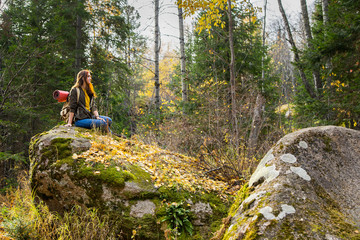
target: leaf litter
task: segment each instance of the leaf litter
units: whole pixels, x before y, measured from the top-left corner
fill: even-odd
[[[98,163],[103,164],[105,168],[115,165],[118,172],[122,170],[121,166],[125,166],[128,164],[137,165],[150,174],[155,187],[167,186],[168,187],[173,187],[179,190],[183,189],[193,193],[198,192],[204,193],[207,192],[214,192],[222,198],[227,199],[228,194],[232,193],[228,191],[229,186],[226,182],[212,179],[204,174],[205,172],[201,166],[198,159],[161,149],[157,146],[147,145],[141,142],[135,138],[131,139],[124,139],[116,138],[106,135],[99,135],[95,133],[87,132],[83,135],[91,140],[91,148],[80,154],[73,154],[73,159],[85,159],[85,163],[90,167]],[[99,174],[99,171],[94,170],[94,174]]]

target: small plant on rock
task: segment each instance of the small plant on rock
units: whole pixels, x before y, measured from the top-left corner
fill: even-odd
[[[177,239],[177,236],[179,236],[182,234],[188,235],[192,235],[193,228],[192,224],[190,220],[190,210],[185,209],[183,202],[178,203],[174,202],[173,203],[169,205],[166,209],[166,215],[163,221],[167,222],[169,230],[170,228],[172,233],[173,239]]]

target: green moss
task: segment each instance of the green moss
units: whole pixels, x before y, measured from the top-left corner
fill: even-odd
[[[138,221],[139,226],[141,226],[139,233],[138,232],[139,239],[148,239],[146,238],[153,239],[158,239],[160,234],[162,234],[162,232],[160,228],[161,227],[160,224],[154,216],[149,214],[147,214]]]
[[[332,150],[331,143],[331,138],[327,136],[322,136],[322,139],[325,145],[324,150],[324,151],[329,152],[333,151]]]
[[[268,201],[267,198],[272,194],[270,193],[265,194],[259,201],[257,207],[250,210],[250,206],[255,200],[248,203],[242,203],[250,194],[255,188],[249,188],[247,183],[242,188],[238,193],[237,197],[234,204],[232,206],[228,216],[234,216],[239,210],[239,206],[243,205],[242,211],[243,213],[236,223],[232,227],[230,231],[227,229],[223,238],[224,240],[231,239],[235,237],[237,240],[237,229],[241,226],[250,222],[251,222],[249,226],[244,234],[241,239],[252,240],[259,238],[258,231],[259,233],[259,223],[264,218],[262,214],[258,213],[258,209],[265,205]],[[254,216],[257,218],[253,221]]]
[[[98,164],[94,166],[96,167],[91,167],[84,165],[80,167],[78,172],[76,173],[76,177],[79,178],[84,178],[94,180],[100,183],[106,183],[110,185],[110,186],[121,187],[121,188],[125,186],[125,182],[131,180],[135,178],[133,174],[128,171],[118,171],[115,167],[111,167],[105,168],[103,164]]]
[[[224,201],[218,196],[214,193],[206,193],[204,194],[198,194],[193,197],[193,198],[196,202],[199,201],[206,203],[209,203],[213,211],[216,215],[219,215],[220,219],[226,216],[228,212],[229,208],[233,202],[231,198],[227,201]]]
[[[284,145],[281,141],[279,144],[279,148],[281,151],[284,147]]]
[[[224,240],[233,239],[234,237],[237,238],[236,233],[237,233],[237,229],[251,219],[254,216],[247,215],[237,221],[231,228],[230,230],[228,229],[227,228],[223,238],[222,239]],[[258,219],[253,222],[255,223],[251,223],[245,234],[244,238],[251,239],[255,239],[255,238],[257,235],[258,227],[255,225],[258,223]]]
[[[348,239],[355,240],[355,239],[359,240],[360,238],[360,233],[357,233],[358,229],[355,227],[355,223],[351,224],[348,222],[346,222],[346,219],[342,213],[338,209],[334,208],[327,211],[329,212],[332,222],[334,223],[335,233],[338,233],[338,237],[339,236],[344,239]]]
[[[235,199],[235,201],[232,205],[229,211],[229,215],[232,216],[234,216],[236,213],[242,202],[249,196],[251,191],[253,191],[253,188],[249,188],[248,185],[248,183],[244,184],[240,190],[239,190]]]
[[[199,233],[197,234],[192,236],[191,239],[192,240],[204,240],[203,235],[202,237]],[[187,239],[189,239],[188,237]]]
[[[222,220],[220,219],[212,222],[211,221],[210,229],[212,233],[214,233],[219,230],[219,229],[222,224]]]
[[[109,183],[110,185],[114,184],[113,185],[121,186],[127,181],[131,180],[135,178],[133,174],[127,171],[117,171],[116,168],[112,167],[111,167],[109,168],[108,168],[100,170],[100,173],[99,178],[105,182]]]
[[[277,234],[276,239],[279,240],[287,239],[292,240],[290,239],[295,239],[294,234],[295,231],[298,236],[298,238],[303,239],[309,239],[312,237],[307,236],[306,232],[306,228],[309,227],[309,223],[307,222],[300,221],[296,220],[291,220],[287,218],[285,218],[280,222],[276,220],[272,220],[270,226],[269,224],[269,228],[273,228],[279,225],[280,223],[280,229]]]
[[[164,186],[161,186],[158,190],[160,199],[164,200],[168,202],[178,202],[185,201],[190,198],[191,195],[187,192],[182,190],[178,190],[174,187],[169,188]]]
[[[325,204],[322,210],[326,212],[330,217],[331,223],[331,227],[333,231],[334,235],[338,236],[344,239],[360,240],[360,233],[358,233],[359,229],[357,229],[356,224],[350,220],[346,218],[342,211],[337,202],[335,202],[321,186],[317,184],[314,184],[315,190],[318,197],[324,200]]]
[[[314,232],[318,232],[323,228],[321,226],[313,223],[310,223],[310,225],[312,229],[310,229]]]
[[[210,238],[213,234],[214,233],[219,230],[222,224],[222,219],[226,217],[228,214],[229,207],[230,207],[233,201],[232,197],[231,199],[230,197],[228,201],[224,201],[218,196],[214,193],[203,193],[201,194],[197,194],[193,195],[191,199],[194,203],[198,202],[209,203],[210,206],[212,210],[212,214],[205,223],[206,227],[207,225],[207,230],[203,227],[198,230],[202,232],[202,235],[206,237],[204,238],[206,239]],[[195,230],[197,230],[196,227]]]
[[[258,238],[258,234],[259,228],[258,226],[263,216],[261,216],[263,215],[258,213],[256,216],[257,216],[256,220],[252,221],[246,231],[244,237],[243,235],[242,239],[250,240],[254,240]],[[231,231],[226,230],[228,231],[224,234],[223,240],[233,239],[234,237],[237,239],[238,239],[236,235],[234,234],[237,234],[237,229],[241,226],[243,225],[251,219],[253,218],[253,214],[252,216],[248,215],[250,216],[245,216],[245,217],[241,219],[232,226]]]
[[[134,177],[132,181],[134,182],[140,187],[146,191],[143,191],[141,195],[139,198],[152,198],[159,195],[159,194],[154,192],[154,188],[152,182],[151,175],[147,172],[145,171],[141,168],[135,165],[127,165],[125,168],[129,170],[133,175]]]
[[[70,156],[65,158],[55,161],[57,162],[52,163],[54,164],[54,167],[59,168],[64,165],[66,164],[71,167],[75,167],[77,162],[76,160],[75,160]]]
[[[244,240],[254,240],[258,238],[258,234],[259,228],[258,224],[263,217],[263,215],[261,214],[257,214],[257,216],[256,220],[252,222],[249,226],[249,230],[246,233],[244,237]]]
[[[227,240],[234,237],[235,234],[237,229],[240,227],[238,226],[242,226],[240,225],[246,221],[243,221],[235,223],[234,227],[233,225],[230,231],[227,229],[225,234],[223,238],[221,239],[226,240]],[[245,219],[247,219],[246,217]]]
[[[49,146],[45,148],[41,151],[42,156],[42,160],[46,159],[54,161],[61,159],[68,158],[66,157],[72,156],[72,150],[70,145],[72,140],[71,138],[56,138],[51,141],[51,142]]]
[[[131,239],[133,234],[132,230],[136,230],[136,235],[135,239],[145,239],[143,240],[152,239],[164,239],[164,234],[161,228],[161,222],[157,218],[157,217],[150,214],[146,214],[141,218],[131,217],[127,211],[123,216],[117,216],[117,221],[116,221],[115,225],[122,226],[121,230],[122,234],[121,235],[123,239]]]
[[[279,231],[278,232],[277,239],[286,239],[290,240],[294,239],[294,236],[292,232],[293,231],[293,227],[291,222],[287,219],[284,219],[281,224],[281,227]]]

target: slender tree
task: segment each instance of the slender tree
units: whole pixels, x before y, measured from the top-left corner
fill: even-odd
[[[182,99],[183,103],[187,102],[188,98],[188,87],[186,69],[186,61],[185,50],[184,31],[184,22],[183,11],[181,5],[181,0],[177,2],[178,8],[179,28],[180,53],[181,67],[181,75],[182,95]]]
[[[322,0],[322,8],[323,26],[323,31],[324,41],[326,41],[327,35],[327,29],[329,22],[329,12],[328,14],[329,1],[327,0]],[[326,59],[325,67],[328,71],[331,67],[331,59],[327,58],[329,59]],[[328,85],[331,81],[331,76],[327,75],[329,76],[326,76],[326,81]]]
[[[261,84],[261,88],[257,95],[256,100],[255,106],[254,107],[251,127],[248,144],[248,148],[247,157],[250,158],[252,157],[256,148],[258,139],[262,125],[263,119],[262,121],[263,110],[264,112],[265,99],[262,92],[264,91],[265,70],[264,67],[264,56],[262,56],[262,67]],[[264,10],[263,25],[262,44],[263,48],[265,47],[266,33],[266,24],[267,4],[267,0],[265,0],[264,3]]]
[[[315,99],[316,95],[306,76],[304,67],[300,61],[300,57],[298,48],[297,47],[293,38],[292,32],[290,28],[290,24],[289,23],[284,9],[281,0],[278,0],[279,9],[281,13],[289,39],[288,40],[293,50],[294,54],[294,58],[296,65],[299,70],[300,76],[304,85],[306,90],[311,97]]]
[[[83,53],[81,45],[82,41],[82,33],[83,23],[82,18],[80,15],[79,11],[78,10],[76,17],[76,33],[75,52],[75,78],[76,80],[76,75],[81,69],[81,65],[82,55]],[[82,1],[80,0],[76,1],[78,2]],[[79,5],[80,5],[80,3],[76,4]]]
[[[233,123],[233,127],[235,132],[235,139],[238,139],[238,124],[237,115],[236,107],[237,109],[236,98],[236,86],[235,65],[235,59],[234,44],[233,31],[233,27],[232,6],[231,0],[227,0],[228,6],[228,10],[227,10],[229,22],[229,30],[228,28],[229,35],[229,39],[230,59],[230,63],[229,67],[230,73],[230,83],[231,87],[230,91],[231,97],[231,118]]]
[[[159,0],[155,0],[155,45],[155,72],[154,80],[155,88],[155,106],[157,111],[161,110],[160,109],[160,90],[159,71],[159,57],[161,45],[160,38],[159,18]]]
[[[328,8],[329,4],[329,0],[322,0],[322,5],[323,19],[323,23],[325,27],[328,24],[329,20]]]
[[[305,31],[307,42],[308,47],[311,48],[313,47],[312,40],[313,40],[311,32],[311,28],[308,13],[306,0],[299,0],[301,1],[301,5],[302,19],[303,17]],[[322,84],[320,76],[319,67],[316,65],[312,67],[313,69],[313,76],[315,89],[317,90],[317,94],[320,95],[319,89],[323,88],[322,87]]]

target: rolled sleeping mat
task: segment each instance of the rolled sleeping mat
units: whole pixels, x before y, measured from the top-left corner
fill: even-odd
[[[69,94],[69,92],[68,91],[56,90],[53,93],[53,98],[59,102],[65,102]]]

